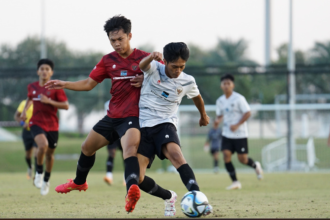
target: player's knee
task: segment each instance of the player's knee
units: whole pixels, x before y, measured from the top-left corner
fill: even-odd
[[[88,146],[84,141],[83,144],[81,146],[81,151],[82,151],[84,155],[88,156],[92,156],[95,152],[94,153],[90,146]]]
[[[249,159],[242,157],[237,158],[239,159],[240,163],[245,164],[249,161],[247,160]]]
[[[129,146],[124,148],[123,151],[124,158],[132,157],[133,156],[137,156],[137,146],[131,145]]]
[[[46,160],[52,160],[54,157],[53,153],[51,153],[47,152],[46,155]]]
[[[223,156],[224,162],[227,163],[231,162],[231,156],[227,154],[224,153]]]

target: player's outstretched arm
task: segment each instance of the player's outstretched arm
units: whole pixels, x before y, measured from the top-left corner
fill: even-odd
[[[151,66],[150,63],[153,61],[151,60],[161,61],[162,59],[162,54],[158,52],[152,52],[150,55],[144,58],[140,61],[139,68],[143,71],[145,72],[149,70]]]
[[[98,83],[96,81],[89,77],[89,78],[82,80],[74,82],[57,80],[52,80],[48,81],[45,85],[46,88],[50,90],[55,89],[67,89],[77,91],[89,91],[93,89]]]
[[[204,102],[200,94],[199,95],[191,99],[193,100],[195,105],[199,111],[201,116],[201,118],[199,122],[199,125],[202,126],[207,126],[209,123],[209,117],[206,113],[204,105]]]

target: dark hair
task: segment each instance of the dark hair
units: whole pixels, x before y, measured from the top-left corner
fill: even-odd
[[[167,62],[172,62],[177,60],[181,57],[183,60],[187,61],[189,57],[189,50],[186,44],[182,42],[178,42],[174,43],[173,42],[168,44],[163,48],[163,53],[164,57]]]
[[[225,74],[227,75],[222,76],[220,80],[222,82],[224,80],[231,80],[233,83],[235,80],[234,76],[230,74]]]
[[[48,59],[41,59],[38,61],[37,68],[38,69],[39,69],[41,65],[46,64],[50,66],[53,71],[54,67],[54,64],[52,60]]]
[[[131,21],[125,17],[121,15],[117,15],[115,16],[114,16],[108,20],[106,22],[104,26],[104,30],[107,34],[109,37],[109,33],[113,31],[118,31],[121,29],[122,29],[124,33],[128,34],[131,33]]]

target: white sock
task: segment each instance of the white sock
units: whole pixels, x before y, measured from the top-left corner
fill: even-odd
[[[113,176],[112,172],[107,172],[106,175],[107,177],[112,179],[113,177]]]

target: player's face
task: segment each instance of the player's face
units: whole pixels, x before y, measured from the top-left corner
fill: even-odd
[[[52,69],[49,65],[45,64],[44,64],[42,65],[41,65],[37,71],[37,73],[40,79],[41,79],[45,81],[49,80],[53,74],[53,70]]]
[[[221,84],[221,89],[222,89],[224,93],[230,93],[232,92],[234,88],[234,84],[231,80],[227,79],[226,79],[222,81]]]
[[[184,69],[187,62],[180,57],[178,60],[171,62],[167,62],[164,58],[165,67],[167,71],[166,71],[169,75],[170,78],[175,78],[179,77],[179,76]]]
[[[119,54],[123,54],[127,53],[130,49],[130,42],[132,35],[131,33],[127,34],[121,29],[117,31],[113,31],[109,33],[109,39],[112,46],[115,51]]]

